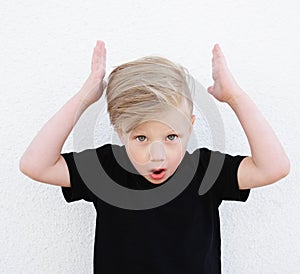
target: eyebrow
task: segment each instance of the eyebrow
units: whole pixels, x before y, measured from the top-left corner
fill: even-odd
[[[174,134],[175,135],[182,136],[183,134],[182,132],[178,132],[174,130],[168,130],[165,132],[166,136]],[[146,137],[147,133],[145,131],[141,130],[135,130],[137,131],[133,131],[131,135],[134,136],[141,135],[145,135]]]
[[[176,134],[177,135],[181,135],[181,133],[174,130],[170,130],[172,131],[168,131],[167,134],[168,135]]]
[[[146,132],[142,130],[133,130],[131,134],[132,135],[138,135],[142,134],[146,135]]]

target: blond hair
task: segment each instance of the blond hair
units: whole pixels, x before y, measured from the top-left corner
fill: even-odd
[[[142,123],[150,120],[155,116],[170,107],[176,107],[183,106],[185,111],[186,115],[191,116],[193,111],[193,105],[188,82],[189,76],[187,69],[164,58],[156,56],[147,56],[115,67],[108,77],[107,90],[106,89],[107,109],[111,123],[115,129],[121,129],[128,133]]]

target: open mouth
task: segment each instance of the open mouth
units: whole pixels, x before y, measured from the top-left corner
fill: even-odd
[[[158,180],[162,179],[165,175],[166,173],[166,169],[162,168],[158,168],[160,169],[155,169],[151,171],[150,175],[152,179]]]

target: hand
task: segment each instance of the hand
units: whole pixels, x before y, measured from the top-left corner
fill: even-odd
[[[225,102],[229,103],[231,101],[237,96],[243,92],[236,82],[228,68],[226,62],[225,58],[223,54],[219,45],[215,44],[212,51],[213,55],[212,62],[212,76],[214,81],[214,85],[209,87],[207,89],[210,94],[214,96],[217,100],[221,102]]]
[[[105,42],[98,40],[95,47],[93,52],[91,68],[91,72],[88,78],[81,89],[80,92],[85,103],[88,105],[92,104],[100,99],[107,84],[104,79],[106,71],[106,53]]]

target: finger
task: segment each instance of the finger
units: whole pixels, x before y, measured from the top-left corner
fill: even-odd
[[[212,53],[213,51],[213,59],[217,60],[221,59],[219,60],[225,60],[225,57],[223,53],[219,44],[215,44]]]
[[[95,50],[96,54],[95,59],[96,57],[95,62],[97,64],[99,64],[101,61],[101,56],[103,53],[103,47],[104,47],[103,43],[98,42]]]
[[[102,46],[104,47],[101,47],[99,55],[99,64],[104,71],[106,67],[106,49],[104,45]]]
[[[97,41],[96,47],[94,49],[92,59],[92,64],[91,68],[93,72],[94,71],[105,70],[106,64],[106,49],[103,41]]]
[[[219,44],[215,44],[213,50],[213,56],[212,60],[213,66],[217,64],[218,63],[222,65],[223,65],[227,66],[225,57],[223,53]]]
[[[217,42],[214,46],[213,51],[214,55],[216,55],[218,57],[224,57],[223,53],[219,44]]]
[[[105,45],[104,41],[100,40],[97,40],[97,45],[103,44],[104,45]]]
[[[101,69],[105,70],[106,66],[106,51],[105,44],[103,43],[100,48],[99,51],[99,69]]]
[[[98,60],[97,62],[98,56],[98,50],[97,46],[96,46],[93,51],[92,59],[91,70],[94,71],[95,71],[97,66]]]

